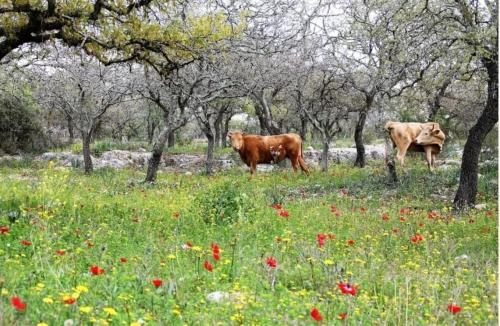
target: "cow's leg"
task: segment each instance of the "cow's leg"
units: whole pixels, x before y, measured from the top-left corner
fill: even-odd
[[[425,156],[429,170],[432,171],[433,168],[432,163],[432,148],[429,146],[428,146],[424,148],[425,152]]]
[[[290,159],[292,166],[293,169],[295,173],[298,171],[299,162],[297,157],[295,158],[290,158]]]
[[[256,161],[252,161],[251,163],[250,161],[250,171],[252,177],[255,174],[256,170]]]
[[[408,148],[410,144],[409,144],[403,143],[405,144],[400,145],[397,150],[397,154],[396,156],[401,165],[401,167],[404,167],[404,159]]]
[[[302,171],[308,175],[309,173],[308,167],[307,166],[303,158],[300,156],[298,159],[300,166],[302,170]]]
[[[432,153],[432,164],[433,168],[436,168],[436,154],[434,153]]]

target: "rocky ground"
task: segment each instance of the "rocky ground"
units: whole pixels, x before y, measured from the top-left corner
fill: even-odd
[[[115,150],[104,152],[101,156],[92,158],[95,169],[110,168],[118,169],[129,168],[141,168],[145,167],[151,154],[143,148],[137,151]],[[161,170],[165,171],[186,172],[199,172],[204,170],[205,166],[205,154],[175,154],[165,153],[162,159]],[[34,158],[37,161],[53,161],[57,166],[73,167],[77,168],[83,166],[83,156],[79,154],[75,154],[71,152],[48,152]],[[348,163],[354,163],[356,156],[356,148],[331,148],[329,151],[329,164]],[[214,170],[226,170],[235,166],[244,166],[236,152],[222,155],[214,160]],[[311,147],[304,149],[304,157],[308,165],[315,168],[321,164],[321,150],[316,150]],[[380,160],[384,158],[384,145],[366,145],[365,148],[367,161]],[[460,160],[446,159],[437,162],[444,168],[460,165]],[[263,171],[269,171],[279,167],[275,165],[270,165],[262,164],[258,166],[258,170]],[[5,160],[21,160],[22,156],[1,156],[0,161]]]

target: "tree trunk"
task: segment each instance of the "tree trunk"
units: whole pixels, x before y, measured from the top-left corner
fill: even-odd
[[[226,147],[228,146],[227,141],[227,137],[229,130],[229,124],[232,117],[232,114],[228,114],[230,115],[226,116],[223,127],[223,130],[221,140],[221,146],[225,148]]]
[[[221,138],[221,133],[223,117],[223,114],[219,113],[217,116],[217,117],[214,124],[215,137],[214,141],[216,146],[222,147]]]
[[[321,169],[323,172],[327,172],[328,170],[328,155],[329,145],[329,141],[325,139],[323,139],[323,147],[321,159]]]
[[[214,152],[215,138],[212,132],[211,131],[209,132],[205,132],[208,141],[206,157],[206,174],[210,176],[213,172],[213,156]]]
[[[91,132],[87,133],[82,133],[83,150],[84,166],[84,170],[85,174],[90,174],[93,170],[93,165],[91,157],[90,146],[92,134]]]
[[[451,83],[451,79],[446,79],[443,83],[439,90],[436,94],[433,99],[434,100],[429,103],[429,111],[428,120],[426,121],[433,122],[435,118],[439,109],[441,106],[441,99],[445,94],[446,90]]]
[[[488,72],[488,98],[485,108],[475,125],[471,128],[463,151],[459,187],[454,199],[454,208],[460,210],[474,205],[476,200],[478,177],[478,166],[480,153],[483,142],[486,136],[493,128],[498,121],[498,84],[497,80],[498,76],[497,55],[494,58],[489,60],[483,59],[483,63]]]
[[[398,180],[395,161],[395,152],[393,144],[390,136],[390,132],[385,132],[385,161],[386,169],[388,173],[389,181],[390,184],[394,184],[398,182]]]
[[[307,132],[308,122],[307,117],[301,117],[301,120],[300,135],[303,143],[304,142],[306,141]]]
[[[169,131],[168,138],[167,147],[170,148],[174,147],[175,143],[175,131],[171,131],[170,133]]]
[[[366,110],[362,110],[359,114],[358,120],[355,128],[355,132],[354,136],[356,147],[357,153],[356,160],[354,166],[363,168],[365,165],[365,150],[363,142],[363,131],[367,115],[367,111]]]
[[[72,144],[74,140],[74,133],[73,120],[71,116],[69,114],[66,118],[67,120],[67,124],[69,136],[69,143]]]
[[[164,148],[167,141],[170,133],[170,129],[166,126],[160,133],[154,145],[152,150],[150,159],[148,161],[148,166],[146,175],[145,182],[154,182],[156,179],[157,173],[161,160]]]

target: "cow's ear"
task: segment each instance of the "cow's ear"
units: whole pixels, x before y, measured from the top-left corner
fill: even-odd
[[[230,130],[227,134],[227,137],[232,137],[232,133]]]
[[[436,135],[440,133],[442,131],[440,129],[436,129],[432,131],[432,134]]]

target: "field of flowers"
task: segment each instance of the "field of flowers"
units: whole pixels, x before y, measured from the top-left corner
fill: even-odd
[[[449,206],[456,187],[458,170],[452,168],[428,174],[420,161],[413,163],[397,188],[385,186],[382,165],[358,169],[342,165],[333,166],[328,174],[315,172],[310,176],[288,172],[260,173],[251,181],[242,170],[210,176],[161,173],[156,185],[142,185],[143,171],[100,171],[88,177],[75,170],[43,166],[36,167],[24,166],[0,167],[0,325],[187,325],[311,325],[315,323],[364,325],[375,324],[498,324],[497,303],[498,220],[497,187],[489,182],[497,178],[496,168],[482,172],[478,202],[487,204],[485,208],[454,216]]]

